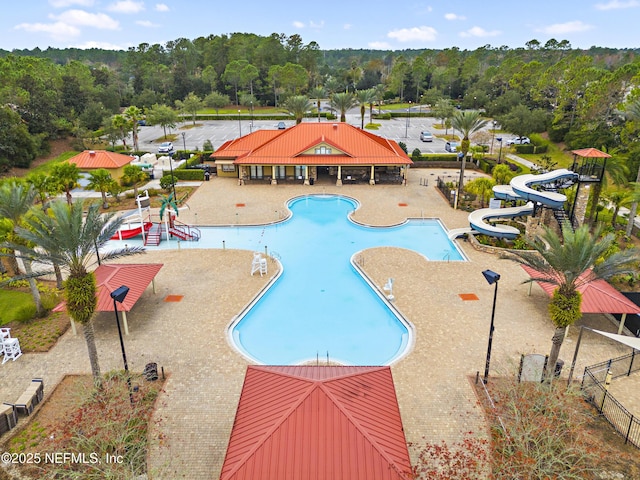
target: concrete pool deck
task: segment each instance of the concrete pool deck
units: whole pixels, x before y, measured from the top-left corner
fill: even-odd
[[[468,380],[484,367],[494,287],[487,284],[480,271],[490,268],[500,274],[490,375],[514,371],[521,353],[548,353],[554,328],[548,318],[546,294],[535,285],[529,297],[525,273],[517,264],[473,249],[467,242],[458,242],[470,260],[466,262],[427,261],[414,252],[392,248],[377,248],[364,252],[363,269],[380,288],[390,276],[394,278],[395,304],[416,328],[416,342],[411,353],[391,367],[405,431],[408,442],[453,442],[461,440],[465,431],[485,435],[485,423]],[[152,435],[153,444],[149,460],[151,478],[217,479],[223,462],[247,363],[227,342],[225,330],[233,318],[267,282],[275,264],[270,263],[268,277],[249,276],[252,252],[232,250],[195,250],[156,251],[127,259],[123,263],[165,263],[156,280],[156,294],[149,287],[128,317],[131,334],[124,338],[130,369],[140,372],[148,362],[157,362],[168,374],[165,392],[159,397]],[[309,193],[338,193],[356,198],[361,204],[354,217],[357,221],[374,225],[396,224],[408,217],[439,217],[448,229],[467,226],[467,213],[451,210],[434,186],[436,175],[457,177],[457,170],[425,170],[411,169],[407,185],[313,185],[238,185],[234,179],[216,178],[202,184],[189,201],[189,210],[180,211],[179,221],[190,224],[259,224],[282,217],[287,199]],[[14,401],[33,377],[44,377],[47,395],[66,373],[90,373],[84,338],[68,331],[51,351],[45,354],[27,354],[0,367],[0,401]],[[93,320],[102,371],[123,368],[113,313],[103,312]],[[579,376],[585,366],[630,352],[604,337],[584,335],[576,372]],[[578,329],[573,326],[559,356],[566,362],[564,377],[573,354]],[[614,332],[616,328],[603,317],[588,315],[579,323]],[[181,302],[163,302],[168,294],[185,295]],[[465,302],[458,294],[475,293],[479,300]],[[637,386],[629,386],[628,392],[637,392]]]

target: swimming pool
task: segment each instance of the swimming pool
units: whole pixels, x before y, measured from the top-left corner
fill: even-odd
[[[360,274],[351,261],[355,254],[371,247],[392,246],[413,250],[434,261],[462,261],[466,258],[453,242],[449,240],[443,227],[437,219],[415,219],[393,227],[368,227],[353,223],[348,217],[358,206],[356,201],[347,197],[331,195],[310,195],[291,200],[288,205],[292,215],[285,222],[264,226],[234,227],[203,227],[200,242],[182,242],[181,248],[223,248],[236,248],[263,252],[266,247],[270,253],[280,259],[283,267],[281,274],[269,288],[232,322],[229,331],[229,338],[239,351],[253,361],[266,364],[297,364],[319,358],[351,365],[381,365],[391,363],[404,354],[411,342],[413,333],[409,324],[395,310]],[[176,242],[165,242],[157,248],[176,248]]]

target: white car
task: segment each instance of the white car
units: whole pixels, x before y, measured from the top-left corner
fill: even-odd
[[[422,131],[420,135],[420,140],[424,142],[432,142],[433,140],[433,136],[431,132],[427,131]]]
[[[519,144],[519,145],[526,144],[530,144],[531,142],[529,138],[527,137],[514,137],[508,140],[507,139],[506,145],[510,145]]]
[[[161,153],[171,153],[174,149],[173,143],[171,142],[163,142],[158,148],[158,152]]]

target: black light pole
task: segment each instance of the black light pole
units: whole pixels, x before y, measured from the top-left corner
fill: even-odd
[[[502,143],[502,137],[496,137],[496,140],[500,143],[500,147],[499,154],[498,163],[501,163],[501,159]]]
[[[254,102],[250,101],[250,108],[251,116],[250,129],[250,133],[252,133],[253,123],[253,103]]]
[[[169,154],[170,164],[170,172],[172,181],[173,193],[174,201],[178,202],[177,201],[176,192],[175,187],[176,179],[173,175],[173,171],[172,164],[173,161],[172,154]]]
[[[491,150],[491,156],[493,153],[493,149],[495,133],[497,122],[495,119],[492,123],[493,123],[492,137]]]
[[[131,382],[124,344],[116,302],[123,304],[122,303],[126,297],[129,291],[129,287],[123,285],[115,290],[110,295],[113,300],[115,314],[121,348],[128,388],[129,396],[131,404],[134,404],[131,383]]]
[[[186,139],[185,141],[186,134],[185,132],[181,132],[182,137],[183,141],[183,149],[185,157],[185,160],[187,155],[186,150]]]
[[[485,368],[483,380],[486,385],[489,373],[491,352],[492,346],[492,340],[494,328],[494,324],[496,301],[497,296],[498,282],[500,279],[500,275],[490,270],[486,270],[482,272],[482,273],[485,278],[490,285],[495,284],[494,296],[493,301],[491,320],[489,335],[488,345]]]

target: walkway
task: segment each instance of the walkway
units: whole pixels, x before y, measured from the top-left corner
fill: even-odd
[[[491,368],[491,375],[514,372],[521,353],[547,353],[554,330],[548,319],[546,293],[534,286],[532,295],[527,297],[526,274],[517,264],[474,250],[465,242],[460,244],[471,261],[463,263],[427,262],[418,254],[393,248],[377,248],[364,253],[364,268],[379,287],[393,276],[396,304],[416,328],[416,343],[410,355],[391,367],[408,442],[456,442],[468,431],[485,434],[484,420],[468,380],[484,367],[493,291],[480,273],[487,267],[501,274],[497,304]],[[124,339],[131,370],[141,371],[148,362],[157,362],[168,375],[165,393],[159,397],[152,435],[153,446],[149,458],[153,478],[217,479],[222,465],[247,363],[228,343],[224,334],[230,321],[267,282],[267,277],[250,276],[251,251],[184,250],[153,252],[125,261],[165,263],[156,280],[157,294],[148,289],[128,317],[131,334]],[[285,214],[285,201],[294,196],[309,193],[340,193],[357,198],[363,206],[354,214],[357,221],[379,225],[395,224],[409,216],[440,217],[449,229],[466,226],[467,213],[451,210],[430,181],[426,188],[420,179],[458,174],[457,170],[413,170],[407,186],[257,185],[239,187],[233,179],[215,178],[203,184],[189,201],[190,209],[180,213],[182,222],[194,224],[248,224],[274,220]],[[32,377],[44,377],[47,396],[66,373],[88,373],[90,369],[83,337],[67,332],[48,354],[24,354],[19,360],[0,366],[0,401],[14,401]],[[100,313],[94,321],[102,371],[120,368],[122,362],[113,314]],[[625,349],[598,335],[584,339],[576,372],[581,372],[584,366],[627,353]],[[561,351],[561,358],[570,361],[578,332],[574,327]],[[585,320],[615,333],[616,328],[596,316]],[[167,294],[184,295],[182,302],[164,303]],[[476,293],[478,301],[462,301],[461,293]]]

